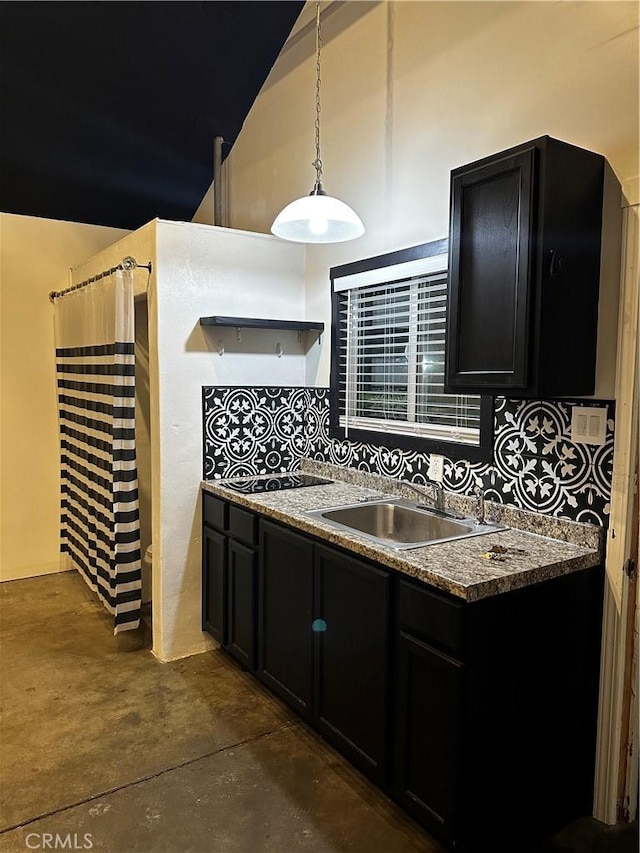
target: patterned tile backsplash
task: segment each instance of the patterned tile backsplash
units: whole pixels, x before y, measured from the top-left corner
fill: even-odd
[[[541,513],[604,526],[608,525],[613,456],[614,403],[599,401],[580,401],[580,406],[608,406],[606,442],[601,446],[577,444],[570,441],[572,403],[561,401],[537,401],[496,398],[495,407],[494,464],[444,460],[444,489],[461,494],[470,494],[480,479],[488,499]],[[421,484],[427,481],[429,453],[396,450],[365,443],[330,439],[328,435],[329,415],[329,389],[307,388],[268,388],[208,387],[203,389],[204,446],[204,478],[216,478],[280,472],[297,468],[302,456]]]
[[[314,389],[273,387],[215,387],[203,387],[204,455],[204,479],[213,479],[282,472],[297,468],[301,457],[305,455],[308,443],[306,439],[309,401]]]

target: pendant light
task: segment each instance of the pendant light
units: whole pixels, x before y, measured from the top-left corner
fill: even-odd
[[[312,164],[316,170],[316,179],[311,193],[288,204],[275,219],[271,228],[272,234],[287,240],[304,243],[331,243],[348,241],[361,236],[365,231],[364,226],[358,215],[345,203],[326,194],[322,186],[322,176],[323,168],[320,153],[320,88],[321,84],[320,67],[321,34],[320,27],[320,1],[316,0],[316,81],[315,160]]]

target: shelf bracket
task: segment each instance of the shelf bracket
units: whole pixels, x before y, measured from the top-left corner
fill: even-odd
[[[283,350],[280,342],[279,341],[276,345],[276,349],[275,350],[277,358],[281,358],[283,354]]]
[[[221,338],[217,343],[217,351],[218,355],[222,357],[225,352],[225,348],[224,343]]]
[[[241,334],[241,329],[240,327],[236,327],[236,339],[238,343],[241,343],[242,339]]]

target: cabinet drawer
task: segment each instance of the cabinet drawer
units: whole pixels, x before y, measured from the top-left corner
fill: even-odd
[[[229,535],[238,541],[250,546],[256,546],[258,541],[258,518],[251,512],[241,509],[234,505],[229,505],[228,528]]]
[[[228,504],[224,501],[207,493],[203,493],[203,517],[204,523],[213,528],[223,532],[227,531],[227,516]]]
[[[447,652],[461,655],[464,644],[464,603],[452,601],[428,589],[400,579],[398,601],[399,625],[400,629],[408,632]]]

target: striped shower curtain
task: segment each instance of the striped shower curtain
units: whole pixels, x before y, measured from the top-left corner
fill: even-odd
[[[114,618],[114,634],[139,626],[141,599],[141,562],[137,472],[135,444],[135,381],[133,275],[131,271],[118,270],[99,280],[57,298],[55,303],[56,364],[61,454],[61,550],[68,556],[69,568],[75,567]]]

